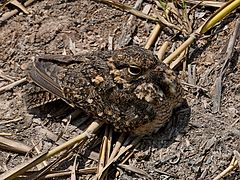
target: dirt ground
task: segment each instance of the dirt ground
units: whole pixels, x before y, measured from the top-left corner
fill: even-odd
[[[228,167],[233,157],[233,150],[240,152],[240,65],[239,56],[240,44],[238,40],[233,58],[231,59],[223,80],[223,91],[220,112],[215,113],[213,109],[214,89],[214,83],[224,62],[225,55],[220,52],[226,48],[230,36],[233,32],[239,12],[235,12],[216,27],[209,33],[193,44],[187,57],[187,65],[196,66],[196,86],[190,86],[183,83],[185,91],[187,104],[177,110],[171,122],[157,133],[144,138],[131,159],[127,162],[145,171],[155,179],[212,179]],[[0,87],[3,87],[26,76],[26,67],[35,55],[44,53],[51,54],[62,54],[65,50],[68,55],[99,50],[114,49],[131,44],[136,44],[140,46],[144,46],[153,28],[155,23],[151,21],[134,17],[130,26],[127,24],[130,14],[106,5],[89,0],[73,1],[42,0],[36,2],[28,7],[29,16],[21,12],[0,24]],[[24,103],[23,97],[25,82],[11,89],[0,93],[0,133],[12,133],[9,138],[17,140],[29,146],[33,146],[32,142],[38,144],[42,152],[61,143],[60,141],[56,142],[46,136],[45,132],[50,131],[58,136],[64,129],[67,121],[51,121],[48,117],[43,120],[35,117],[27,112]],[[7,171],[24,161],[26,157],[17,153],[0,150],[0,172]],[[164,41],[169,40],[172,46],[176,47],[186,39],[187,35],[174,35],[167,27],[161,34],[153,50],[156,51]],[[199,8],[198,13],[204,12],[202,17],[193,24],[194,29],[213,12],[214,8]],[[120,179],[147,179],[146,177],[122,169]],[[81,131],[73,125],[69,125],[63,136],[63,140],[78,135]],[[224,179],[240,179],[240,169],[238,168],[228,174]],[[180,66],[177,71],[181,74],[182,81],[187,82],[186,76]],[[15,8],[10,5],[3,9],[2,14]],[[152,1],[144,1],[142,7],[155,3]],[[123,3],[133,5],[135,1],[129,0]],[[81,175],[80,179],[90,178]],[[79,162],[83,167],[83,163]]]

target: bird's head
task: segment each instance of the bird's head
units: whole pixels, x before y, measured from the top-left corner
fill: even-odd
[[[110,73],[113,77],[114,81],[119,89],[120,90],[127,91],[133,93],[135,93],[138,98],[150,102],[156,99],[158,100],[167,96],[173,96],[176,92],[176,77],[173,71],[166,65],[158,60],[157,56],[156,56],[149,50],[136,46],[131,46],[115,51],[112,57],[108,60],[108,65],[110,69]]]

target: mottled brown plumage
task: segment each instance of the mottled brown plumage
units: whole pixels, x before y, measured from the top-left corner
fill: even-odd
[[[111,51],[102,51],[76,56],[50,55],[44,55],[37,57],[35,61],[29,66],[29,76],[33,83],[30,83],[25,97],[27,105],[29,109],[34,107],[57,99],[61,99],[73,107],[82,109],[94,117],[113,125],[117,131],[130,132],[136,135],[143,135],[151,133],[163,126],[170,118],[173,108],[177,106],[182,100],[182,90],[175,74],[168,66],[163,63],[158,61],[157,57],[150,51],[136,46],[131,46],[119,50]]]

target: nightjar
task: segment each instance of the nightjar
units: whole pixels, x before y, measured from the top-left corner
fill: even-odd
[[[173,109],[182,102],[182,88],[174,72],[166,65],[162,62],[150,51],[137,46],[130,46],[119,50],[109,51],[99,51],[75,56],[53,55],[39,55],[29,66],[28,74],[30,81],[27,87],[27,92],[25,95],[26,104],[28,109],[53,101],[61,99],[74,108],[78,108],[88,113],[91,117],[99,119],[112,125],[116,131],[125,132],[130,132],[135,135],[145,135],[154,132],[164,125],[170,119]]]

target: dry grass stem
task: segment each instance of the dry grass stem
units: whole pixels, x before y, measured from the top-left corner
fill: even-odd
[[[111,148],[112,144],[111,146],[112,140],[112,128],[107,127],[105,130],[105,133],[103,138],[103,142],[101,146],[100,153],[98,172],[96,176],[92,179],[100,179],[105,180],[103,179],[108,179],[108,168],[105,172],[107,173],[104,173],[100,178],[98,175],[109,161]]]
[[[72,172],[73,171],[62,171],[64,172],[58,171],[60,172],[54,171],[52,171],[46,175],[43,176],[38,179],[50,179],[59,177],[70,176]],[[92,174],[96,173],[97,169],[96,167],[92,167],[94,168],[90,168],[80,169],[76,170],[76,174]]]
[[[85,139],[73,147],[69,147],[66,151],[59,156],[54,161],[50,163],[45,167],[43,168],[39,171],[32,175],[27,178],[33,180],[37,180],[41,177],[48,173],[50,170],[51,169],[55,167],[60,165],[60,164],[73,156],[73,152],[77,147],[81,148],[82,146],[86,141],[86,139]]]
[[[161,25],[158,23],[157,23],[150,35],[145,46],[146,49],[148,49],[154,44],[158,37],[160,33]]]
[[[111,149],[112,145],[113,133],[113,128],[111,127],[109,127],[109,132],[107,142],[107,149],[108,151],[106,153],[106,161],[107,163],[110,157]]]
[[[131,143],[131,144],[128,143],[130,143],[129,139],[126,140],[124,144],[128,144],[128,145],[125,146],[125,145],[122,146],[119,151],[117,155],[112,159],[110,159],[110,160],[102,170],[102,171],[97,174],[96,176],[100,179],[105,172],[112,164],[113,163],[115,162],[124,154],[130,149],[136,145],[140,140],[142,138],[138,137],[134,139]]]
[[[37,167],[38,170],[42,169],[42,168],[47,166],[47,161],[43,161],[43,162],[38,164]],[[40,154],[41,153],[39,149],[36,144],[32,141],[31,141],[33,145],[34,149],[37,153],[38,154]]]
[[[131,157],[134,153],[134,150],[132,150],[132,151],[128,153],[124,159],[122,160],[121,164],[125,164]],[[135,146],[138,147],[139,147],[139,143],[138,145]]]
[[[136,167],[130,165],[126,165],[122,163],[117,165],[119,166],[118,167],[125,169],[129,171],[131,171],[138,174],[142,175],[148,178],[149,179],[153,180],[154,178],[152,176],[148,175],[148,173],[144,171],[143,170]]]
[[[71,167],[71,180],[76,180],[77,178],[76,170],[77,168],[77,159],[78,155],[76,153],[75,155],[74,162],[72,166]]]
[[[10,84],[0,88],[0,93],[10,90],[16,86],[17,86],[27,81],[27,79],[26,78],[22,78],[22,79],[16,81]]]
[[[200,86],[187,83],[183,81],[181,81],[181,84],[194,88],[204,90],[202,91],[208,92],[208,90]]]
[[[12,136],[12,134],[10,133],[0,133],[0,136]]]
[[[199,5],[202,6],[216,7],[217,8],[221,7],[224,3],[224,2],[209,1],[205,1],[205,0],[204,1],[190,0],[185,0],[186,3]]]
[[[13,123],[23,120],[22,116],[21,118],[20,116],[19,118],[11,120],[5,121],[2,120],[2,122],[0,122],[0,125],[9,124],[9,123]]]
[[[188,49],[188,47],[183,51],[182,51],[178,57],[170,64],[170,68],[173,69],[174,69],[181,63],[183,58],[184,58],[187,53]]]
[[[112,152],[108,161],[108,163],[116,156],[119,151],[120,147],[122,146],[123,142],[126,137],[126,134],[124,133],[122,133],[116,143]]]
[[[240,167],[240,153],[238,151],[234,150],[233,153],[235,157],[238,164],[239,169]]]
[[[161,62],[163,60],[164,56],[166,53],[167,49],[169,45],[169,42],[167,41],[165,42],[164,42],[157,53],[158,58]]]
[[[213,179],[214,180],[218,180],[225,176],[226,175],[230,172],[239,165],[238,164],[238,163],[235,157],[233,157],[233,158],[228,168],[227,168]]]
[[[206,32],[220,21],[225,17],[232,12],[237,8],[240,6],[240,1],[238,0],[230,0],[228,1],[209,17],[209,18],[204,24],[200,32],[202,34],[206,33]]]
[[[12,82],[14,82],[14,78],[9,76],[10,75],[5,75],[5,74],[1,69],[0,72],[0,77],[5,80]]]
[[[123,4],[110,0],[94,0],[94,1],[107,4],[125,11],[131,13],[136,16],[142,18],[154,21],[160,23],[161,23],[169,27],[178,30],[176,31],[181,31],[181,29],[180,29],[176,26],[175,25],[170,23],[160,16],[158,16],[158,18],[153,17],[143,13],[140,11],[136,10],[133,8],[127,5]]]
[[[19,12],[19,9],[14,9],[16,10],[13,10],[4,14],[0,17],[0,24],[11,17],[15,15]],[[24,3],[24,7],[26,7],[32,4],[35,0],[29,0]]]
[[[48,152],[41,154],[36,157],[29,160],[29,161],[19,165],[12,169],[0,175],[0,179],[13,179],[17,177],[19,175],[25,172],[29,169],[35,166],[45,160],[53,156],[70,147],[71,147],[77,143],[84,140],[88,138],[100,128],[103,124],[103,122],[99,121],[93,121],[89,126],[83,133],[76,137],[59,146]]]
[[[72,171],[70,170],[62,170],[58,171],[51,171],[41,177],[39,177],[39,180],[44,179],[51,179],[61,177],[66,177],[64,176],[69,177],[71,175]],[[96,167],[91,167],[93,168],[88,168],[80,169],[76,170],[76,174],[80,175],[81,174],[92,174],[96,173],[97,169]],[[25,179],[34,174],[38,172],[39,171],[28,171],[26,172],[22,175],[16,178],[19,179]],[[4,172],[0,172],[1,175]]]
[[[8,3],[12,0],[3,0],[0,4],[0,9],[4,8],[7,4],[10,4]]]
[[[105,166],[106,160],[107,145],[107,141],[109,132],[109,126],[106,126],[104,136],[102,140],[102,142],[99,155],[98,170],[99,173],[103,168]]]
[[[4,150],[12,152],[23,153],[25,154],[29,152],[32,148],[20,142],[3,137],[0,136],[0,149],[4,149]]]
[[[110,127],[107,140],[107,146],[105,156],[105,165],[109,160],[111,151],[112,143],[112,137],[113,139],[112,135],[113,131],[112,127]],[[107,169],[106,171],[106,175],[101,177],[103,178],[102,179],[108,180],[109,179],[108,176],[107,170],[108,171]]]
[[[16,6],[20,9],[26,14],[29,14],[28,10],[17,0],[11,0],[10,3]]]
[[[215,90],[213,98],[213,112],[215,112],[215,113],[220,111],[221,102],[222,90],[222,81],[224,77],[226,71],[229,63],[233,55],[234,51],[234,47],[236,43],[238,36],[239,38],[240,33],[239,32],[240,26],[240,22],[239,19],[236,23],[236,25],[232,35],[230,37],[228,45],[226,52],[226,55],[224,59],[225,59],[221,69],[220,73],[215,82]]]
[[[193,33],[194,34],[191,34],[189,38],[179,47],[171,54],[165,59],[164,60],[163,62],[167,64],[169,64],[179,55],[188,47],[189,47],[189,45],[193,42],[194,42],[197,37],[197,34]]]

